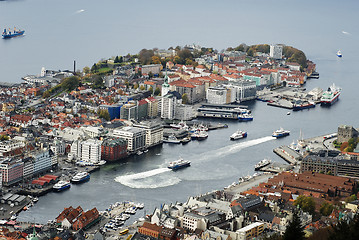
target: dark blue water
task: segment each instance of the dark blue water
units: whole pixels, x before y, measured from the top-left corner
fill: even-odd
[[[23,75],[38,73],[43,66],[49,69],[72,69],[73,60],[77,60],[78,68],[89,66],[103,58],[130,53],[136,53],[143,48],[162,48],[193,43],[220,49],[238,45],[243,42],[248,44],[267,43],[282,43],[302,49],[310,59],[316,63],[320,78],[308,81],[306,88],[320,87],[325,89],[333,83],[343,88],[339,101],[330,108],[315,108],[286,115],[288,110],[270,107],[260,101],[249,104],[254,116],[254,121],[246,123],[228,122],[230,128],[211,131],[207,140],[201,142],[193,141],[186,145],[165,145],[151,150],[145,154],[129,158],[127,162],[107,165],[97,172],[93,173],[89,182],[74,186],[68,191],[61,193],[52,193],[40,198],[39,202],[28,211],[20,214],[19,219],[43,222],[55,218],[64,207],[81,205],[85,209],[94,207],[103,210],[114,202],[128,200],[145,203],[147,214],[162,203],[184,201],[190,196],[221,188],[237,181],[240,176],[252,174],[254,164],[266,157],[283,163],[272,151],[275,147],[297,140],[301,131],[305,138],[335,132],[340,124],[357,126],[358,78],[357,70],[358,42],[358,3],[354,1],[330,1],[314,3],[310,1],[226,1],[222,3],[215,1],[192,1],[170,2],[162,0],[156,2],[148,1],[84,1],[12,0],[0,2],[0,28],[16,26],[26,30],[26,36],[0,41],[0,81],[18,82]],[[167,163],[180,157],[193,161],[191,167],[175,172],[169,171],[166,167]],[[271,133],[280,127],[290,130],[291,136],[276,140],[270,137]],[[238,129],[248,130],[248,138],[233,142],[228,137]],[[340,49],[344,58],[338,59],[335,54]]]

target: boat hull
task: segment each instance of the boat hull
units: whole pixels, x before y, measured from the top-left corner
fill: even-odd
[[[339,95],[341,94],[339,94],[330,101],[321,101],[321,106],[330,106],[339,100]]]
[[[293,106],[293,111],[298,111],[311,108],[313,108],[316,106],[313,104],[308,104],[310,105],[305,105]]]
[[[86,182],[90,180],[90,175],[87,175],[87,176],[78,180],[75,180],[71,179],[71,182],[75,184],[78,184]]]
[[[276,138],[281,138],[289,135],[291,133],[282,133],[280,134],[273,134],[272,136]]]
[[[53,188],[53,191],[58,192],[64,191],[70,188],[72,186],[69,184],[62,187],[58,188]]]
[[[244,134],[236,136],[236,137],[231,136],[230,139],[230,140],[235,141],[233,140],[238,140],[244,138],[248,137],[247,136],[247,133],[244,133]]]
[[[174,171],[184,168],[191,166],[190,165],[190,163],[186,163],[186,164],[177,165],[173,166],[169,166],[168,168]]]
[[[13,34],[9,34],[3,35],[5,34],[2,35],[3,39],[7,39],[19,36],[22,36],[23,35],[25,31],[21,31]]]

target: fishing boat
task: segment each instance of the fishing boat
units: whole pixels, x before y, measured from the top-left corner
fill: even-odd
[[[182,168],[189,167],[191,162],[187,160],[185,160],[181,158],[180,159],[175,161],[171,162],[170,163],[168,166],[169,169],[173,170],[177,170]]]
[[[280,129],[273,132],[272,136],[278,138],[285,137],[283,136],[287,136],[291,133],[290,132],[289,130],[285,130],[282,128],[280,128]]]
[[[25,31],[24,30],[16,29],[15,26],[12,32],[9,28],[7,31],[5,28],[2,34],[2,38],[4,39],[7,39],[23,35]]]
[[[337,57],[341,58],[342,56],[342,54],[340,50],[338,50],[337,53]]]
[[[315,107],[315,103],[314,102],[306,101],[297,101],[297,102],[293,104],[293,111],[297,111],[305,109],[313,108]]]
[[[238,130],[230,136],[230,140],[236,140],[247,137],[247,132],[239,130]]]
[[[183,138],[181,141],[182,144],[186,144],[191,141],[191,138],[187,136],[188,137]]]

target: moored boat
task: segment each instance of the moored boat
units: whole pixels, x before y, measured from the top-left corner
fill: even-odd
[[[230,140],[235,140],[247,137],[247,132],[239,130],[238,130],[230,136]]]
[[[71,182],[74,183],[82,183],[88,181],[90,178],[90,174],[87,172],[81,172],[77,173],[73,178],[72,176]]]
[[[191,138],[187,136],[188,137],[183,138],[181,141],[182,144],[186,144],[191,141]]]
[[[181,158],[180,159],[169,163],[168,168],[173,170],[177,170],[182,168],[189,167],[191,162],[187,160],[185,160]]]
[[[310,108],[314,108],[315,107],[315,103],[313,102],[308,101],[304,101],[302,102],[300,101],[293,104],[293,111],[297,111]]]
[[[278,138],[285,137],[283,136],[287,136],[291,133],[290,132],[289,130],[285,130],[282,128],[279,129],[273,132],[272,136]]]
[[[248,113],[243,113],[245,114],[241,114],[238,116],[238,120],[241,121],[251,121],[253,120],[253,116],[252,115]]]
[[[172,135],[171,135],[166,139],[163,140],[163,142],[167,143],[178,144],[182,142],[178,139],[177,138],[173,133]]]
[[[336,84],[332,84],[328,89],[328,90],[323,93],[321,99],[321,105],[328,106],[332,105],[334,103],[338,100],[341,93],[341,88],[336,86],[334,85]]]
[[[262,160],[258,163],[255,165],[255,171],[259,170],[264,167],[269,165],[271,162],[271,160],[269,159],[264,159]]]
[[[193,133],[191,133],[191,139],[194,140],[204,140],[208,138],[208,133],[206,131],[202,130],[197,130]]]
[[[68,181],[60,181],[54,185],[53,188],[54,191],[59,192],[70,188],[71,187],[71,183]]]

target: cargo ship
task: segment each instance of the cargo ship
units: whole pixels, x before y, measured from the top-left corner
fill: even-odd
[[[12,32],[9,28],[9,30],[4,29],[3,34],[2,32],[2,37],[3,39],[7,39],[23,35],[25,31],[23,30],[19,30],[15,28],[14,29]]]
[[[328,90],[324,92],[321,98],[321,105],[328,106],[332,105],[334,103],[338,100],[341,92],[341,88],[338,87],[333,84],[328,88]]]
[[[63,191],[70,188],[71,187],[71,183],[67,181],[60,181],[53,186],[53,190],[57,192]]]
[[[247,137],[247,132],[239,130],[238,130],[230,136],[230,140],[236,140]]]
[[[90,178],[90,174],[87,172],[80,172],[76,174],[71,180],[72,183],[82,183],[88,181]]]
[[[285,130],[282,128],[280,128],[280,129],[273,132],[272,137],[280,138],[283,137],[287,136],[291,133],[290,132],[289,130]]]
[[[189,167],[191,162],[187,160],[185,160],[181,158],[179,160],[171,162],[170,163],[168,166],[169,169],[173,170],[177,170],[182,168]]]

